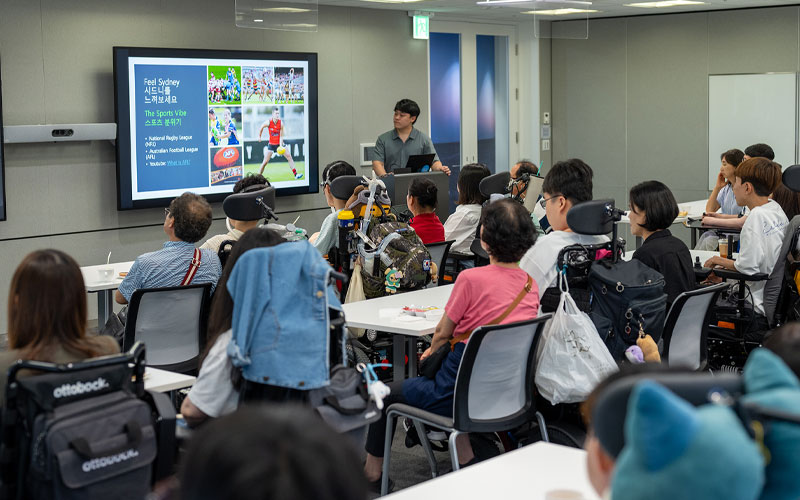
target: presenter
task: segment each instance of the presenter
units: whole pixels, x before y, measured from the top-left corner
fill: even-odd
[[[372,164],[372,168],[378,176],[382,176],[396,168],[402,168],[406,166],[409,156],[436,153],[433,143],[428,136],[413,126],[420,113],[420,109],[416,102],[409,99],[402,99],[395,104],[393,120],[395,128],[380,135],[376,142]],[[450,170],[447,166],[443,166],[437,155],[434,160],[430,170],[438,170],[450,175]]]

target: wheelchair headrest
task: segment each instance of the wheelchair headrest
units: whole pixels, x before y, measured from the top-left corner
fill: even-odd
[[[545,178],[533,175],[528,175],[528,184],[526,192],[526,200],[530,198],[535,201],[539,196],[542,192],[543,179]]]
[[[592,429],[605,451],[614,458],[618,456],[625,444],[624,429],[630,395],[635,385],[645,379],[652,380],[664,386],[683,399],[696,406],[709,403],[711,394],[724,393],[735,397],[743,393],[743,383],[740,375],[729,373],[714,374],[690,372],[652,372],[648,373],[631,374],[613,382],[598,395],[591,415]]]
[[[784,169],[782,176],[782,181],[785,186],[789,189],[795,192],[800,192],[800,165],[793,165]]]
[[[567,223],[571,230],[578,234],[595,235],[605,235],[613,231],[614,222],[619,220],[621,212],[614,207],[615,202],[612,198],[603,200],[593,200],[580,203],[573,206],[567,214]]]
[[[336,178],[330,183],[330,190],[333,197],[340,200],[348,200],[352,195],[356,187],[360,185],[366,185],[366,181],[360,176],[343,175]]]
[[[508,192],[508,186],[510,178],[510,172],[501,172],[486,177],[481,180],[479,184],[479,190],[483,196],[488,198],[493,194],[504,194]]]
[[[242,192],[229,195],[223,200],[223,210],[228,217],[235,220],[244,221],[249,221],[258,220],[266,217],[265,211],[259,200],[269,207],[273,211],[275,208],[275,188],[270,185],[255,185],[244,189]]]

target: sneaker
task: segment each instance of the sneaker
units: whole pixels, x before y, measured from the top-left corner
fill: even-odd
[[[295,175],[295,179],[299,180],[303,178],[303,173],[298,173]]]

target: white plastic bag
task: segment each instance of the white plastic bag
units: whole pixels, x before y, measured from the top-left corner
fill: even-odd
[[[361,273],[362,266],[361,265],[360,260],[356,260],[345,298],[344,303],[349,303],[366,300],[365,294],[363,288],[363,283]],[[366,329],[360,328],[347,327],[351,338],[359,338],[363,336]]]
[[[567,291],[562,290],[559,306],[540,340],[541,347],[538,355],[535,382],[540,393],[553,404],[582,402],[599,382],[618,369],[617,365],[598,333],[591,319],[579,309]]]

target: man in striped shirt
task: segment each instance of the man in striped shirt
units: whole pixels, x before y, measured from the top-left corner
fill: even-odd
[[[127,304],[135,290],[142,288],[154,288],[193,284],[212,283],[212,291],[221,275],[221,264],[216,254],[210,250],[195,250],[195,244],[205,236],[212,222],[212,209],[204,197],[187,192],[174,199],[165,211],[164,231],[169,238],[162,249],[141,255],[137,258],[116,292],[115,301],[121,304]],[[195,259],[199,256],[199,264]]]

